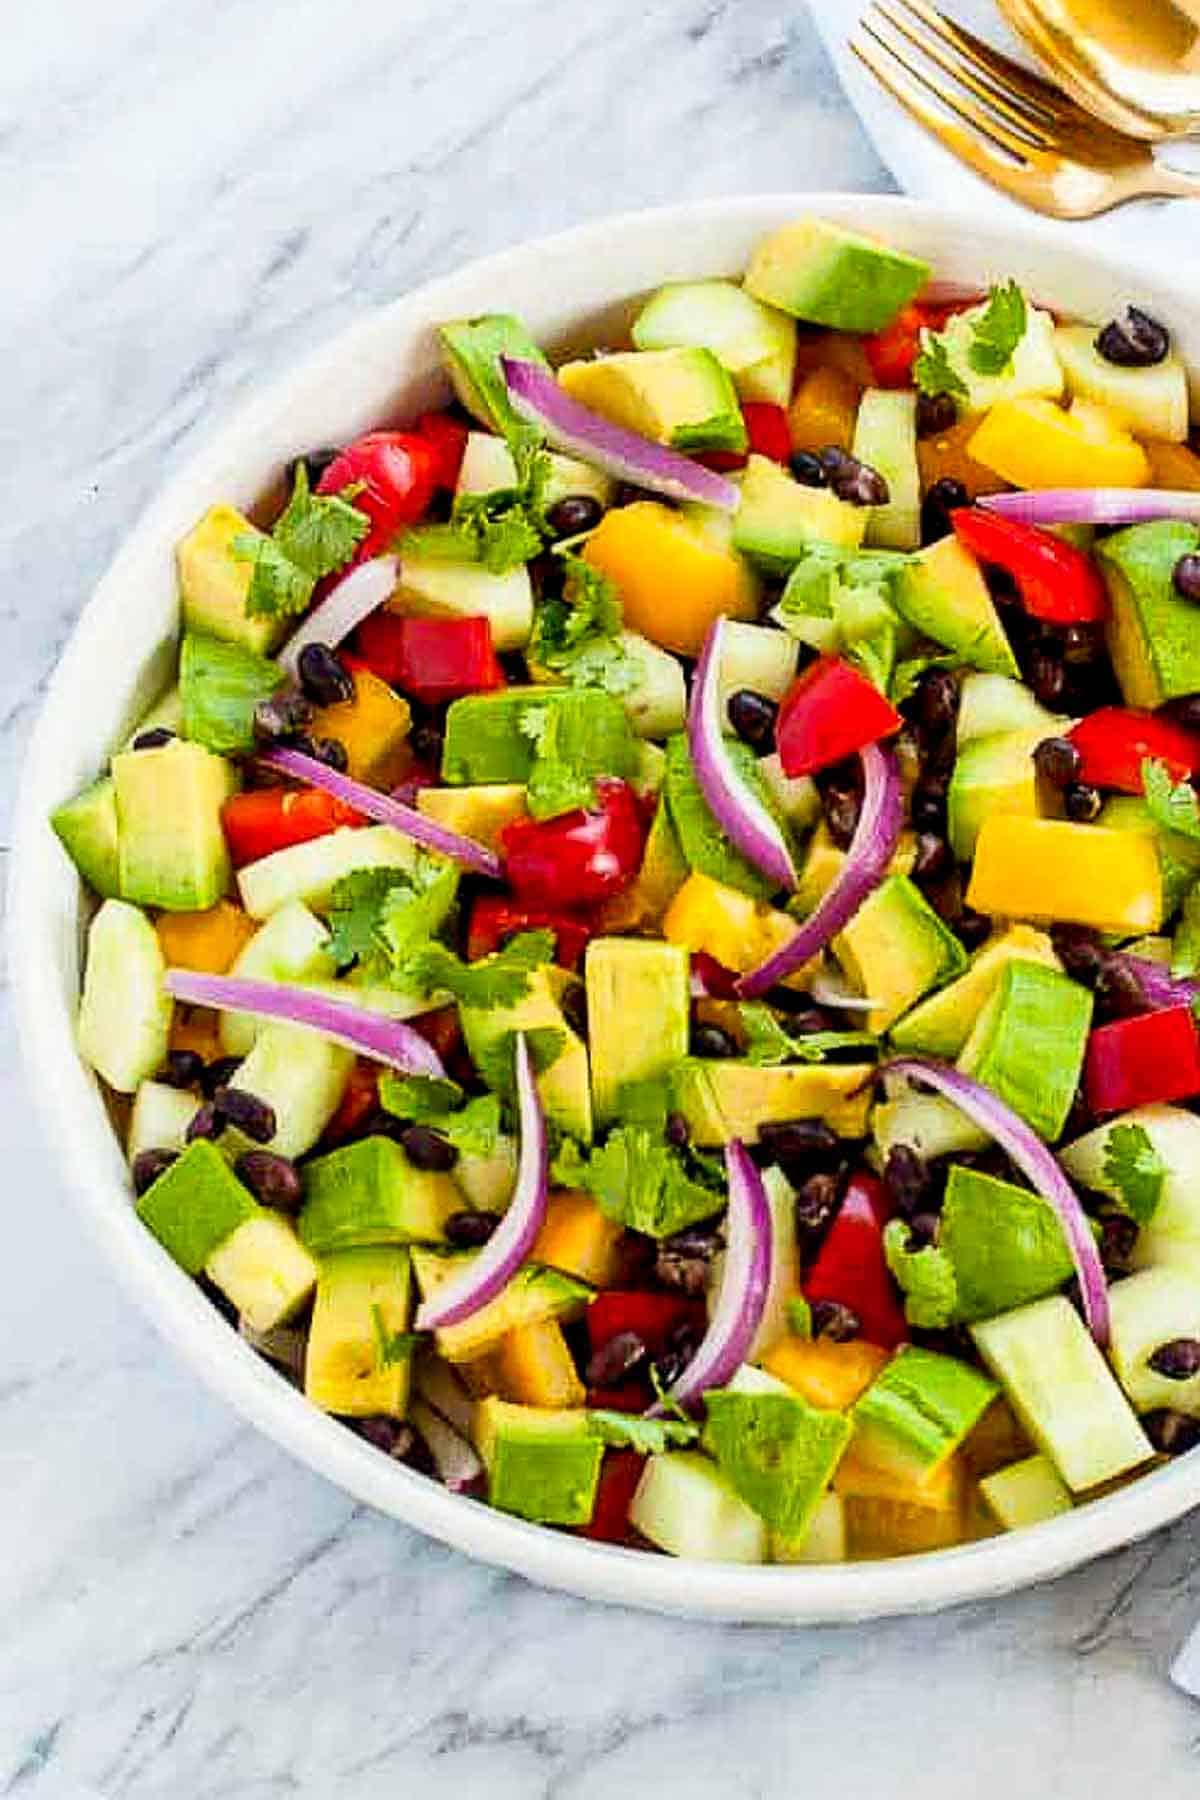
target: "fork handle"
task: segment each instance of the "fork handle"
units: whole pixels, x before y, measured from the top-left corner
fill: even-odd
[[[1145,171],[1139,171],[1131,187],[1131,193],[1139,196],[1158,198],[1200,198],[1200,172],[1187,172],[1172,168],[1151,158]]]

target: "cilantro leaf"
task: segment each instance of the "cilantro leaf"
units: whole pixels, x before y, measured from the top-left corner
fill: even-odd
[[[1008,370],[1014,353],[1025,333],[1028,321],[1028,309],[1024,294],[1017,282],[1011,279],[1006,283],[992,287],[985,310],[973,324],[973,337],[967,353],[971,369],[982,376],[999,376]]]
[[[411,1331],[390,1332],[385,1323],[381,1307],[376,1303],[371,1310],[372,1325],[376,1344],[377,1358],[380,1367],[387,1367],[409,1361],[417,1350],[427,1339],[429,1334],[425,1332]]]
[[[428,992],[445,991],[461,1004],[482,1009],[513,1006],[529,992],[531,973],[553,960],[555,940],[553,931],[541,930],[515,934],[499,951],[469,964],[441,943],[423,944],[406,957],[404,967],[412,982]]]
[[[620,639],[623,623],[621,604],[612,580],[577,555],[564,554],[565,576],[562,596],[545,599],[538,608],[527,656],[531,666],[548,672],[576,687],[597,687],[617,696],[632,690],[639,678],[635,661]]]
[[[329,908],[329,949],[336,965],[341,967],[379,957],[380,948],[377,932],[381,909],[390,893],[404,884],[404,877],[394,869],[373,868],[354,871],[338,880],[332,889]]]
[[[970,391],[951,363],[945,342],[936,334],[926,329],[921,333],[921,348],[913,367],[913,378],[918,389],[929,395],[947,394],[957,400],[966,400]]]
[[[643,1125],[616,1126],[603,1146],[587,1155],[568,1140],[555,1162],[555,1179],[591,1193],[606,1217],[629,1228],[657,1238],[665,1238],[722,1210],[723,1197],[692,1177],[680,1155]]]
[[[910,1323],[926,1329],[941,1329],[954,1322],[958,1315],[958,1287],[953,1262],[945,1250],[933,1245],[927,1245],[915,1251],[909,1248],[910,1232],[908,1224],[901,1220],[892,1220],[884,1229],[884,1249],[888,1268],[905,1295],[905,1312]]]
[[[669,1385],[663,1380],[657,1362],[651,1361],[648,1370],[650,1382],[656,1398],[657,1408],[668,1414],[673,1419],[688,1425],[693,1422],[682,1406],[672,1395]]]
[[[1142,1227],[1151,1219],[1160,1201],[1166,1172],[1163,1162],[1144,1128],[1137,1124],[1122,1124],[1112,1127],[1105,1144],[1104,1176],[1117,1189],[1120,1203],[1126,1212]]]
[[[383,897],[377,928],[378,940],[396,970],[400,969],[409,957],[443,927],[455,903],[461,872],[456,865],[427,857],[420,857],[406,882],[393,885]]]
[[[584,773],[572,762],[561,755],[559,749],[559,733],[562,714],[557,707],[534,707],[522,712],[519,729],[535,744],[535,755],[526,786],[526,804],[531,817],[544,820],[566,812],[591,806],[595,800],[595,782],[592,776]]]
[[[298,462],[292,496],[273,528],[272,536],[281,551],[294,565],[316,581],[334,572],[350,560],[370,529],[370,517],[341,494],[311,494],[304,463]]]
[[[1154,822],[1163,828],[1200,841],[1200,806],[1195,792],[1187,780],[1172,783],[1168,768],[1161,760],[1145,759],[1141,766],[1144,795],[1148,810]]]
[[[652,1455],[674,1447],[684,1447],[699,1441],[700,1429],[696,1423],[685,1418],[658,1419],[600,1409],[589,1409],[587,1416],[588,1429],[608,1446],[633,1449],[641,1454]]]
[[[457,495],[453,503],[449,523],[411,530],[405,534],[404,547],[425,556],[479,562],[491,573],[501,575],[539,555],[548,534],[545,512],[545,487],[550,468],[549,458],[534,438],[516,434],[508,442],[517,469],[514,485],[481,493]]]
[[[1180,920],[1175,933],[1172,950],[1171,971],[1173,976],[1184,978],[1194,976],[1200,969],[1200,883],[1196,883],[1183,900]]]
[[[254,563],[245,603],[246,617],[290,615],[301,612],[308,606],[315,584],[312,578],[289,558],[272,537],[243,533],[234,537],[231,547],[234,557]]]
[[[515,1098],[515,1053],[517,1032],[506,1031],[485,1047],[477,1047],[474,1060],[480,1076],[494,1093],[509,1101]],[[535,1074],[541,1075],[556,1062],[566,1046],[566,1032],[555,1027],[534,1027],[523,1032]]]
[[[406,965],[443,926],[456,898],[460,873],[456,866],[433,857],[420,856],[410,873],[391,869],[358,870],[340,879],[332,890],[330,908],[330,949],[339,967],[356,961],[378,980],[394,979],[399,986],[413,986]]]
[[[740,1016],[747,1035],[747,1060],[756,1067],[776,1066],[793,1060],[805,1063],[820,1063],[836,1052],[854,1050],[873,1057],[878,1051],[878,1040],[869,1032],[852,1030],[815,1032],[791,1037],[768,1006],[760,1002],[748,1002],[739,1006]]]
[[[479,1096],[465,1103],[463,1093],[456,1083],[435,1077],[402,1076],[387,1071],[380,1077],[379,1098],[384,1108],[399,1118],[426,1125],[440,1134],[462,1155],[487,1156],[493,1152],[500,1127],[500,1102],[495,1094]]]

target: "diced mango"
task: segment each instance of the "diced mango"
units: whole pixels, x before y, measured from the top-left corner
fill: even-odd
[[[168,966],[215,974],[225,974],[258,928],[240,906],[224,898],[205,911],[161,914],[156,922],[156,931]]]
[[[1160,439],[1143,439],[1143,447],[1149,460],[1152,486],[1160,489],[1180,491],[1200,491],[1200,456],[1186,445]]]
[[[620,592],[626,626],[664,647],[682,655],[697,656],[715,618],[724,615],[747,622],[757,619],[757,579],[740,555],[694,519],[654,501],[641,501],[609,511],[585,544],[584,558],[612,579]]]
[[[315,739],[328,736],[344,744],[349,762],[348,773],[356,779],[381,788],[393,786],[403,777],[412,759],[407,740],[411,722],[410,706],[388,684],[365,667],[354,668],[355,699],[322,708],[315,713],[308,733]]]
[[[789,1335],[777,1341],[762,1358],[762,1367],[795,1389],[812,1405],[825,1410],[845,1411],[857,1401],[890,1359],[890,1352],[859,1338],[841,1342],[826,1338],[802,1339]]]
[[[965,1466],[957,1453],[945,1459],[924,1479],[917,1482],[899,1475],[894,1469],[886,1469],[864,1458],[853,1439],[833,1477],[833,1489],[847,1498],[885,1500],[902,1504],[914,1504],[934,1512],[958,1515],[965,1487]]]
[[[693,953],[704,952],[735,973],[745,973],[757,967],[794,936],[798,928],[794,920],[783,913],[699,872],[693,872],[672,900],[663,920],[662,931],[666,941],[683,946]],[[789,977],[785,985],[803,987],[811,976],[811,963]]]
[[[823,366],[804,377],[788,410],[789,431],[793,451],[816,452],[833,445],[848,450],[852,447],[861,393],[860,385],[843,371],[835,367]]]
[[[1065,410],[1046,398],[1028,397],[1002,401],[991,409],[968,442],[969,455],[1018,487],[1034,489],[1057,488],[1142,487],[1151,479],[1150,461],[1141,445],[1105,408],[1080,400]]]
[[[498,784],[483,786],[421,788],[417,798],[417,809],[447,829],[471,838],[498,852],[501,847],[501,833],[512,823],[527,816],[525,787],[521,784]]]
[[[968,1530],[964,1503],[951,1512],[920,1503],[873,1497],[846,1496],[843,1505],[848,1554],[852,1558],[871,1558],[924,1553],[949,1547],[966,1539]]]
[[[587,1397],[560,1326],[552,1319],[510,1331],[502,1340],[497,1353],[497,1369],[500,1393],[507,1401],[544,1408],[562,1409],[583,1406]]]
[[[803,377],[823,368],[833,369],[849,377],[859,391],[875,384],[875,378],[865,351],[863,338],[858,334],[805,327],[799,331],[797,340],[796,367],[797,376]]]
[[[1001,490],[1007,485],[995,472],[978,461],[971,455],[968,447],[980,424],[979,415],[970,415],[960,419],[948,429],[917,440],[917,457],[922,487],[925,491],[943,478],[961,482],[970,500]]]
[[[596,1287],[610,1286],[617,1276],[617,1245],[623,1227],[605,1217],[592,1195],[564,1189],[550,1194],[545,1218],[530,1254],[533,1261],[572,1274]]]
[[[170,1051],[193,1051],[207,1061],[218,1059],[224,1054],[219,1033],[220,1014],[210,1008],[185,1005],[177,1002],[174,1007],[168,1045]]]
[[[982,913],[1043,923],[1069,922],[1121,933],[1156,931],[1162,921],[1163,897],[1159,857],[1153,838],[1137,833],[1069,822],[994,814],[986,820],[979,835],[967,897],[968,904]]]

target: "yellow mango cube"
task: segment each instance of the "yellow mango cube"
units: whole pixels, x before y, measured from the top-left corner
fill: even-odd
[[[661,924],[666,941],[682,946],[693,953],[704,952],[735,973],[746,973],[759,966],[794,936],[798,928],[793,918],[695,870],[675,895]],[[812,971],[809,964],[789,977],[785,985],[803,985]]]
[[[1159,858],[1154,839],[1149,835],[1063,821],[994,814],[986,820],[979,835],[967,898],[969,905],[988,915],[1018,918],[1038,923],[1071,922],[1111,932],[1156,932],[1162,920],[1163,898]]]
[[[407,741],[412,718],[407,702],[370,670],[358,666],[354,671],[355,693],[354,699],[324,707],[314,715],[309,731],[312,738],[331,737],[343,743],[348,757],[348,772],[353,778],[381,788],[393,786],[402,778],[412,758]]]
[[[156,931],[168,966],[222,975],[228,971],[245,945],[258,929],[257,924],[233,901],[223,898],[211,908],[202,911],[161,914],[156,922]]]
[[[534,1262],[560,1270],[598,1287],[613,1284],[617,1271],[617,1246],[623,1227],[604,1216],[592,1195],[563,1188],[551,1193],[543,1223],[530,1254]]]
[[[501,1396],[511,1402],[543,1408],[560,1409],[583,1406],[587,1397],[560,1327],[555,1320],[544,1320],[509,1332],[502,1340],[497,1353],[496,1366]]]
[[[721,538],[727,524],[703,522],[651,500],[609,510],[582,550],[585,560],[614,580],[623,604],[625,626],[671,651],[688,656],[698,656],[714,620],[720,615],[751,622],[758,617],[758,582],[746,561]]]
[[[826,1410],[846,1411],[859,1399],[890,1359],[890,1352],[863,1339],[854,1339],[842,1342],[823,1337],[805,1340],[789,1335],[777,1341],[762,1358],[763,1368],[792,1387],[813,1406]]]
[[[1106,408],[1079,399],[1067,410],[1040,396],[999,401],[986,415],[967,445],[970,456],[1019,488],[1039,489],[1058,488],[1142,487],[1150,482],[1151,464],[1142,446]]]

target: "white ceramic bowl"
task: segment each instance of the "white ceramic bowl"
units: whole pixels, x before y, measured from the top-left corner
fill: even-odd
[[[1007,1591],[1060,1572],[1149,1532],[1200,1502],[1200,1453],[1185,1457],[1108,1498],[1038,1527],[950,1551],[858,1565],[798,1568],[691,1563],[592,1543],[517,1520],[446,1490],[383,1456],[311,1406],[243,1344],[137,1220],[131,1205],[125,1162],[94,1080],[76,1056],[73,1040],[82,920],[80,884],[47,824],[49,810],[95,775],[110,750],[165,681],[178,624],[172,547],[203,509],[220,498],[249,505],[275,482],[285,458],[310,446],[338,442],[425,405],[442,393],[431,327],[447,318],[503,308],[518,313],[551,351],[605,341],[630,312],[630,300],[666,279],[739,271],[761,235],[802,212],[820,211],[930,258],[939,277],[980,286],[1014,274],[1032,293],[1070,313],[1101,320],[1132,298],[1169,322],[1193,370],[1200,369],[1200,313],[1182,270],[1179,286],[1148,282],[1134,269],[1087,255],[1066,234],[1032,220],[997,224],[890,197],[797,194],[721,200],[620,217],[494,256],[422,288],[352,326],[296,373],[282,379],[222,428],[138,523],[87,606],[49,688],[28,754],[13,846],[10,964],[30,1085],[80,1208],[145,1312],[206,1383],[278,1443],[352,1495],[470,1554],[590,1598],[734,1620],[818,1621],[926,1610]]]

